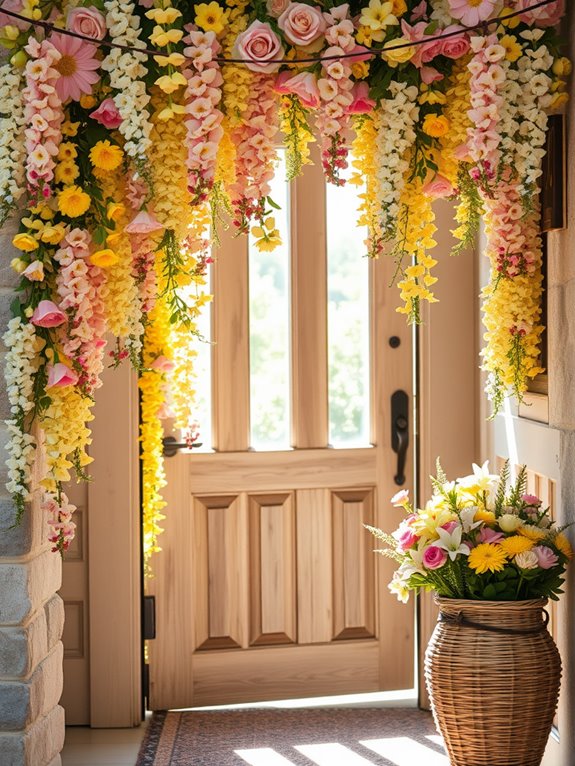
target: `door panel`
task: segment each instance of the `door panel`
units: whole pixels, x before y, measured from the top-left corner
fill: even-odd
[[[398,489],[394,479],[398,459],[391,447],[390,399],[396,389],[406,390],[412,403],[412,333],[395,309],[396,294],[388,288],[395,266],[385,259],[370,264],[370,349],[371,443],[357,448],[335,449],[329,446],[328,300],[326,254],[324,183],[320,163],[293,185],[291,201],[291,450],[265,452],[250,450],[249,273],[246,239],[225,237],[215,263],[212,364],[213,452],[180,454],[167,460],[166,519],[147,592],[157,597],[157,637],[148,644],[150,668],[150,708],[156,709],[409,688],[413,686],[413,607],[399,604],[386,588],[395,564],[373,553],[374,541],[364,523],[394,530],[403,515],[387,501]],[[406,476],[412,477],[413,463],[410,445]],[[388,344],[391,336],[399,338],[400,346]]]

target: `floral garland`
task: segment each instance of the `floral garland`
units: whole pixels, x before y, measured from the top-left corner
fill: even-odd
[[[205,292],[211,250],[224,210],[230,210],[238,233],[251,233],[259,250],[269,251],[281,244],[270,197],[280,127],[286,138],[289,178],[296,177],[310,160],[309,143],[318,139],[326,181],[342,185],[352,162],[351,182],[362,186],[357,223],[367,227],[366,254],[377,258],[389,250],[396,260],[402,314],[420,322],[422,301],[434,302],[434,200],[442,196],[456,201],[456,253],[471,245],[480,219],[484,219],[491,279],[483,294],[486,335],[483,361],[496,410],[509,390],[521,398],[528,379],[539,373],[538,344],[541,334],[541,245],[538,198],[548,112],[564,106],[570,62],[559,56],[560,43],[555,28],[565,8],[563,0],[536,7],[530,0],[446,0],[354,0],[332,3],[327,11],[308,1],[284,0],[183,3],[179,0],[87,0],[82,4],[15,0],[0,12],[0,41],[11,57],[0,65],[0,221],[21,202],[20,226],[12,242],[20,254],[11,263],[21,280],[6,338],[6,376],[10,403],[8,481],[20,517],[29,499],[38,425],[46,455],[43,504],[53,549],[65,552],[74,534],[73,509],[63,489],[73,470],[82,479],[89,460],[91,410],[106,354],[117,364],[127,357],[140,373],[146,562],[156,549],[163,507],[162,417],[174,417],[191,444],[195,436],[193,391],[198,315],[211,297]],[[116,339],[106,352],[107,335]]]

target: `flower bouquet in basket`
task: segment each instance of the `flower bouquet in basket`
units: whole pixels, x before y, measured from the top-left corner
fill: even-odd
[[[387,545],[378,552],[397,560],[399,566],[389,587],[405,603],[411,590],[435,590],[440,617],[425,654],[425,679],[436,724],[444,739],[452,766],[540,766],[558,701],[561,671],[560,656],[548,629],[547,599],[558,600],[567,563],[573,554],[562,527],[557,527],[539,498],[526,492],[525,466],[511,484],[507,462],[498,476],[489,473],[487,462],[481,467],[473,464],[473,474],[450,482],[438,465],[432,496],[423,509],[413,509],[406,491],[399,492],[391,501],[408,514],[391,536],[370,526],[370,531]],[[489,704],[484,704],[487,689]]]
[[[561,527],[556,527],[540,498],[526,493],[526,468],[522,468],[513,484],[509,487],[509,464],[505,463],[499,476],[490,474],[487,462],[481,467],[473,465],[473,474],[449,482],[438,462],[437,477],[432,479],[434,493],[423,509],[413,509],[406,490],[398,492],[392,499],[393,504],[404,509],[408,515],[391,535],[372,527],[367,527],[376,537],[386,543],[387,547],[376,551],[396,560],[400,564],[388,588],[406,603],[410,591],[433,590],[439,597],[501,601],[541,598],[558,599],[567,562],[572,555],[571,547]]]

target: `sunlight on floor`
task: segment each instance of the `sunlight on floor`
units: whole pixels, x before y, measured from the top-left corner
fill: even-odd
[[[447,757],[428,747],[407,737],[397,737],[372,740],[361,740],[358,744],[374,752],[396,766],[413,766],[418,763],[427,766],[450,766]],[[374,762],[367,756],[360,755],[348,747],[337,743],[327,743],[310,745],[294,745],[294,749],[318,766],[373,766]],[[294,766],[293,762],[271,748],[238,749],[233,751],[250,766]],[[438,736],[430,735],[425,737],[441,748],[443,740]]]
[[[291,709],[313,707],[349,706],[390,707],[417,707],[417,691],[412,689],[389,692],[379,692],[336,696],[298,699],[269,701],[256,703],[245,703],[234,705],[216,706],[197,708],[188,708],[180,710],[232,710],[250,708],[268,708]]]

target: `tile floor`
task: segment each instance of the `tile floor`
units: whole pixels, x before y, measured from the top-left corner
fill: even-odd
[[[141,741],[144,734],[145,724],[138,728],[128,729],[92,729],[84,727],[68,727],[66,731],[66,740],[62,756],[62,766],[134,766],[136,761]]]

